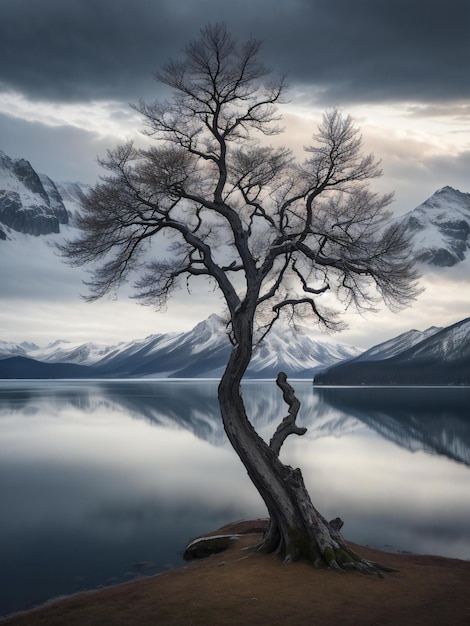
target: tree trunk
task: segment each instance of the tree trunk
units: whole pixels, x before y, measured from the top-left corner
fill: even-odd
[[[258,547],[260,551],[279,554],[287,561],[302,559],[310,560],[317,567],[326,566],[337,569],[355,569],[365,572],[380,572],[382,568],[357,556],[348,546],[340,532],[342,522],[338,519],[328,522],[313,506],[303,481],[301,471],[283,464],[278,458],[276,449],[267,444],[257,433],[248,419],[241,393],[241,381],[251,359],[251,329],[247,326],[248,336],[238,341],[232,352],[227,366],[218,388],[218,396],[225,431],[232,445],[245,467],[252,482],[260,494],[268,510],[270,522],[262,542]]]

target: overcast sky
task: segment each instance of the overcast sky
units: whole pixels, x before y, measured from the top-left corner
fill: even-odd
[[[242,39],[251,35],[264,41],[262,58],[274,73],[287,74],[290,103],[283,108],[285,130],[283,141],[299,153],[312,135],[322,111],[334,105],[353,115],[361,128],[366,148],[382,160],[383,176],[378,185],[379,191],[395,191],[394,210],[398,215],[415,207],[442,186],[449,185],[470,192],[470,1],[462,0],[241,0],[0,0],[0,149],[13,158],[27,158],[38,171],[48,174],[53,180],[78,180],[94,184],[99,173],[95,159],[118,142],[139,136],[140,121],[129,105],[143,98],[150,101],[161,95],[152,75],[171,57],[176,57],[188,40],[195,39],[206,22],[225,21],[233,34]],[[185,309],[172,308],[171,319],[135,311],[136,337],[158,331],[192,326]],[[4,301],[1,339],[21,340],[35,331],[26,321],[14,328],[11,315],[26,301],[17,295],[15,301]],[[48,331],[46,320],[35,330],[44,338],[59,334],[60,326]],[[201,302],[194,304],[194,319],[203,317],[206,311]],[[107,334],[119,339],[119,322],[114,329]],[[444,308],[436,324],[445,321]],[[121,338],[131,338],[127,326]],[[138,306],[125,304],[134,312]]]

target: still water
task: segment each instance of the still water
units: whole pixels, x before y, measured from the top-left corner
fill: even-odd
[[[44,602],[49,598],[158,573],[182,565],[181,551],[190,538],[234,520],[266,516],[265,508],[224,436],[216,398],[217,381],[0,381],[0,616]],[[344,520],[343,534],[352,541],[391,551],[409,551],[470,559],[470,388],[436,389],[314,389],[309,381],[292,382],[303,405],[297,423],[309,427],[305,437],[290,436],[280,454],[284,461],[301,469],[315,505],[329,519],[339,516]],[[269,439],[287,410],[273,381],[250,381],[244,385],[244,396],[250,416],[263,437]]]

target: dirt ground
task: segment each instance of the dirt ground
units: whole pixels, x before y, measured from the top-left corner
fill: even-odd
[[[359,625],[442,626],[470,624],[470,562],[431,556],[386,553],[351,544],[355,551],[368,559],[399,571],[385,574],[383,578],[351,572],[345,573],[329,570],[319,570],[304,562],[286,564],[272,556],[262,555],[249,550],[260,539],[257,533],[246,533],[227,550],[161,575],[74,596],[51,603],[33,611],[6,618],[0,625],[86,626],[207,625],[241,626],[250,625]],[[243,522],[220,529],[216,533],[242,532],[257,522]]]

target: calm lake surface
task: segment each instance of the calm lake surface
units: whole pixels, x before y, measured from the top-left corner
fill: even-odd
[[[182,565],[181,553],[190,538],[234,520],[265,517],[266,509],[225,437],[216,400],[217,381],[120,380],[116,381],[0,381],[0,616],[39,604],[51,598],[160,572]],[[348,540],[391,551],[409,551],[470,559],[470,388],[423,389],[313,388],[310,381],[291,381],[303,405],[297,423],[309,427],[305,437],[289,437],[280,455],[285,462],[301,468],[315,506],[329,519],[339,516],[345,521],[343,533]],[[268,440],[287,411],[279,391],[272,381],[248,381],[244,386],[244,396],[251,418],[262,435]]]

